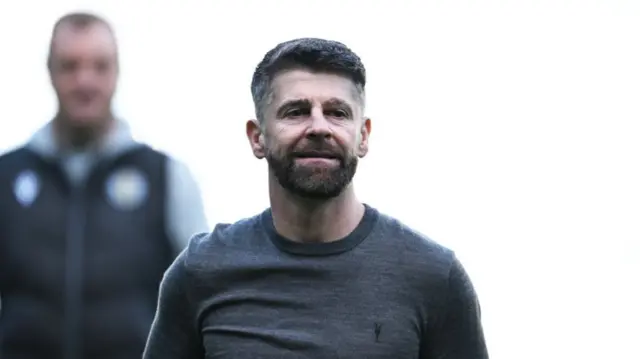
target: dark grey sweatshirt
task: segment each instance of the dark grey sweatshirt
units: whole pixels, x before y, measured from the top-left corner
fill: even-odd
[[[331,243],[304,244],[291,241],[276,234],[270,210],[231,225],[218,225],[212,233],[197,235],[166,273],[162,285],[157,313],[144,354],[144,359],[231,358],[245,359],[264,358],[281,359],[285,358],[450,359],[488,359],[476,295],[467,274],[453,252],[409,228],[398,221],[367,206],[365,215],[357,228],[346,238]]]

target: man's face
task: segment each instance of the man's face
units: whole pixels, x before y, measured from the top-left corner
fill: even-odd
[[[258,157],[266,157],[272,173],[282,187],[299,196],[312,199],[326,199],[338,196],[351,182],[355,174],[359,157],[366,155],[371,121],[362,117],[362,107],[355,87],[352,81],[342,76],[297,70],[280,73],[273,81],[273,99],[265,111],[265,117],[261,129],[257,128],[262,138],[255,137],[254,152]]]
[[[93,127],[100,124],[110,116],[111,102],[116,87],[118,71],[117,58],[117,49],[113,35],[105,25],[97,23],[84,27],[78,27],[71,24],[61,24],[54,35],[52,47],[50,70],[51,80],[59,101],[60,111],[65,121],[73,127],[82,128]]]

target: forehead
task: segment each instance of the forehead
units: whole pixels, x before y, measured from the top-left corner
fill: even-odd
[[[282,103],[295,99],[305,99],[314,102],[323,102],[332,99],[339,99],[355,107],[357,103],[357,91],[355,85],[349,78],[339,75],[324,73],[318,73],[301,70],[291,70],[280,73],[273,79],[273,103],[277,106]]]
[[[57,28],[52,40],[52,53],[59,56],[81,56],[90,54],[105,55],[114,55],[117,51],[114,37],[110,30],[106,25],[98,23],[93,24],[83,27],[79,27],[72,24],[63,24]]]

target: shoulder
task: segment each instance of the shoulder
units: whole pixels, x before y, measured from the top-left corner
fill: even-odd
[[[368,244],[369,250],[390,265],[395,273],[411,288],[420,293],[432,293],[445,291],[448,286],[450,273],[456,261],[456,257],[453,250],[441,244],[422,233],[391,216],[381,213]]]
[[[455,298],[469,298],[471,302],[476,295],[470,280],[463,266],[457,257],[455,251],[441,244],[389,215],[380,214],[376,231],[378,238],[378,246],[384,251],[384,255],[395,263],[393,270],[397,271],[413,291],[411,292],[424,295],[427,302],[439,306]]]
[[[381,213],[379,216],[377,233],[381,234],[387,239],[391,238],[393,241],[386,241],[391,250],[402,256],[407,260],[416,264],[423,263],[432,267],[438,267],[447,272],[453,263],[455,255],[453,250],[443,245],[397,219],[391,216]]]
[[[192,186],[195,182],[194,175],[190,168],[185,161],[169,155],[160,152],[158,153],[164,157],[166,164],[166,169],[169,180],[174,182],[182,188],[186,188],[182,183],[185,182]]]
[[[167,154],[161,150],[155,148],[148,144],[139,142],[130,142],[118,149],[120,150],[115,150],[115,156],[119,156],[118,155],[126,157],[136,158],[144,161],[161,163],[169,161],[171,157]]]
[[[188,270],[197,272],[204,270],[210,270],[227,262],[233,262],[238,255],[241,255],[252,248],[253,244],[261,241],[259,238],[264,232],[261,221],[262,219],[262,214],[240,220],[234,223],[220,223],[215,226],[213,231],[194,235],[190,240],[188,245],[184,252],[183,259],[185,265]]]
[[[22,171],[31,169],[34,165],[33,161],[35,157],[35,154],[25,147],[18,147],[10,150],[0,155],[0,179],[6,180],[14,177]]]
[[[10,166],[14,166],[17,164],[21,164],[22,161],[26,159],[30,156],[30,151],[25,147],[16,147],[18,148],[13,148],[5,152],[0,155],[0,166],[5,167]]]
[[[195,177],[186,162],[161,150],[144,143],[139,143],[127,150],[122,155],[126,157],[143,168],[147,168],[155,173],[159,170],[166,179],[168,189],[179,194],[183,192],[190,193],[199,189]]]

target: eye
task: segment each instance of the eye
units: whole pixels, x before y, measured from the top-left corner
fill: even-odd
[[[289,118],[294,118],[303,116],[307,115],[307,111],[306,111],[302,109],[292,109],[288,111],[287,111],[285,116]]]
[[[350,117],[346,111],[340,109],[336,109],[334,110],[330,110],[326,111],[325,115],[332,117],[341,119]]]
[[[100,61],[94,64],[95,68],[99,73],[103,73],[107,72],[110,68],[110,64],[106,61]]]
[[[71,72],[75,71],[78,66],[77,62],[73,61],[62,61],[59,66],[59,69],[63,72]]]

